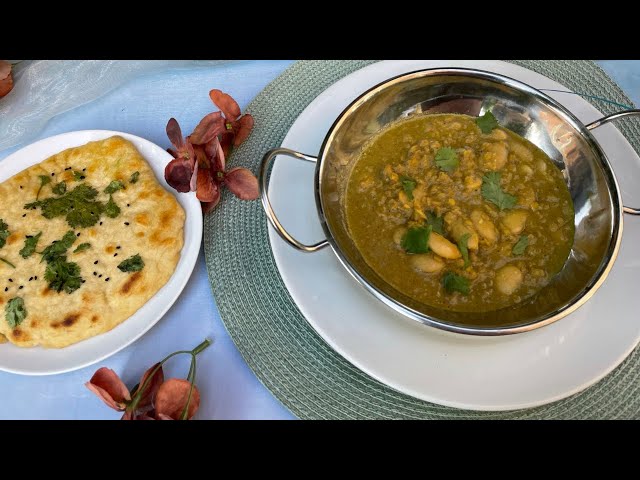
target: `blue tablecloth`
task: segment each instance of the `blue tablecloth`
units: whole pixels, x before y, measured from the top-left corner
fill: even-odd
[[[264,387],[247,366],[228,335],[221,321],[208,281],[202,251],[193,274],[181,297],[158,324],[134,344],[99,364],[66,374],[44,377],[26,377],[0,372],[0,419],[117,419],[120,415],[105,406],[83,386],[99,366],[106,366],[118,372],[127,384],[134,385],[146,368],[172,351],[193,347],[207,336],[215,339],[215,344],[199,356],[197,381],[202,399],[197,419],[288,419],[295,418]],[[291,61],[248,61],[206,68],[198,68],[145,75],[126,83],[95,101],[53,118],[35,140],[70,131],[88,129],[104,129],[124,131],[143,137],[162,146],[169,146],[164,130],[167,120],[172,116],[177,118],[185,131],[190,131],[204,114],[215,110],[208,97],[209,89],[218,88],[233,95],[243,108],[262,89],[289,65]],[[636,105],[640,105],[640,61],[599,61],[601,65],[632,99]],[[189,361],[185,358],[169,363],[166,370],[167,376],[186,376]],[[23,145],[0,151],[0,161]]]

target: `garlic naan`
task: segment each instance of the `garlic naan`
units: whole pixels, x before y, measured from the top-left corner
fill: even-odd
[[[130,142],[118,136],[62,151],[0,184],[0,307],[0,344],[4,338],[21,347],[41,346],[59,348],[108,331],[127,319],[150,299],[169,280],[177,265],[183,245],[185,214],[175,197],[160,185],[149,165]]]

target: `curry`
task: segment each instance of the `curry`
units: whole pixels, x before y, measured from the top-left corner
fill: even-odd
[[[571,250],[574,236],[574,211],[571,197],[561,172],[544,152],[525,139],[498,125],[491,113],[481,117],[447,114],[413,116],[387,126],[364,146],[348,180],[345,201],[347,225],[351,236],[367,264],[390,285],[419,302],[456,311],[491,311],[519,303],[542,289],[562,268]]]

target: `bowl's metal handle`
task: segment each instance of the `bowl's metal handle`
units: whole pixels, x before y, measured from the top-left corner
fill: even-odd
[[[330,243],[326,240],[310,245],[303,244],[289,234],[279,221],[271,205],[268,195],[268,180],[267,173],[269,165],[277,155],[285,155],[299,159],[315,163],[318,159],[312,156],[303,154],[286,148],[276,148],[268,151],[264,156],[262,160],[259,172],[259,181],[261,192],[261,200],[267,217],[273,227],[282,238],[293,247],[301,251],[308,252],[314,252],[327,246]]]
[[[617,119],[629,116],[640,116],[640,109],[631,109],[623,111],[617,112],[606,116],[585,126],[588,130],[592,130],[597,128],[607,123]],[[625,213],[633,215],[640,215],[640,209],[624,206],[623,209]]]

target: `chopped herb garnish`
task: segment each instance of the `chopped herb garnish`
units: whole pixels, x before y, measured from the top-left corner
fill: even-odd
[[[470,283],[469,279],[451,272],[447,272],[443,278],[443,285],[446,291],[450,293],[456,291],[461,293],[465,295],[469,294],[470,290]]]
[[[138,182],[140,176],[140,172],[139,171],[135,171],[130,177],[129,182],[133,184],[137,183],[137,180]]]
[[[80,287],[82,283],[82,279],[80,275],[80,267],[74,262],[68,262],[66,256],[57,257],[54,261],[48,263],[45,272],[45,279],[49,284],[49,288],[59,293],[64,290],[66,293],[71,294]]]
[[[501,187],[501,174],[498,172],[489,172],[483,176],[483,183],[481,188],[482,196],[488,201],[496,205],[501,210],[514,207],[518,199],[514,196],[504,192]]]
[[[112,196],[110,196],[109,200],[105,207],[104,211],[107,216],[111,218],[115,218],[119,215],[121,211],[117,204],[114,202]]]
[[[10,266],[15,269],[16,268],[15,265],[4,258],[0,257],[0,261]]]
[[[63,195],[58,197],[51,197],[43,200],[30,203],[24,206],[25,209],[30,209],[41,208],[42,214],[45,218],[50,219],[60,216],[65,216],[68,224],[73,228],[80,227],[90,227],[97,223],[104,208],[103,204],[94,200],[98,193],[93,187],[85,184],[81,184]]]
[[[137,254],[125,260],[118,265],[118,269],[124,272],[134,272],[141,271],[145,265],[142,259],[139,254]]]
[[[459,164],[458,156],[456,152],[453,148],[447,147],[443,147],[436,152],[435,158],[435,162],[438,167],[442,170],[447,172],[451,172],[457,168]]]
[[[37,193],[36,200],[37,201],[43,187],[48,184],[51,183],[51,179],[49,176],[43,175],[39,175],[39,178],[41,183]]]
[[[410,228],[403,237],[401,243],[402,248],[408,253],[416,254],[425,253],[429,251],[428,243],[430,234],[433,228],[429,225],[425,227],[418,227]]]
[[[73,171],[73,177],[75,181],[81,181],[85,179],[87,177],[82,173],[77,171]]]
[[[89,243],[83,243],[79,245],[78,246],[73,252],[74,253],[79,253],[88,249],[91,248],[91,244]]]
[[[488,110],[485,114],[477,118],[476,118],[475,122],[482,132],[483,134],[487,134],[491,132],[495,128],[499,125],[494,115]]]
[[[512,250],[513,255],[517,255],[518,256],[524,254],[525,251],[528,246],[529,243],[529,239],[527,235],[522,235],[515,244]]]
[[[62,195],[66,192],[67,188],[66,182],[62,181],[54,186],[52,189],[53,193],[57,195]]]
[[[462,255],[464,262],[464,268],[467,268],[470,264],[469,254],[468,249],[468,241],[471,236],[471,233],[464,233],[460,239],[457,244],[460,251]]]
[[[25,259],[31,256],[36,250],[37,244],[43,232],[40,232],[34,236],[26,236],[25,241],[24,247],[20,250],[19,254]]]
[[[55,261],[56,259],[65,255],[67,251],[73,244],[76,240],[76,237],[73,231],[68,231],[61,240],[54,241],[41,252],[42,256],[42,261],[46,261],[47,263]]]
[[[119,180],[113,180],[115,181],[111,181],[109,185],[105,188],[104,192],[108,194],[112,194],[119,190],[124,189],[125,187],[123,182]]]
[[[415,180],[414,180],[409,177],[403,176],[402,178],[401,176],[401,181],[402,187],[409,200],[413,200],[413,192],[416,186],[416,184]]]
[[[6,239],[10,236],[10,232],[8,230],[8,225],[2,220],[4,219],[0,219],[0,248],[2,248],[6,243]]]
[[[428,226],[429,224],[432,228],[432,231],[444,236],[444,231],[443,218],[438,216],[433,212],[429,211],[426,215],[426,221]]]
[[[21,297],[16,297],[9,300],[5,308],[5,318],[8,323],[9,327],[13,329],[20,325],[25,318],[26,318],[28,313],[25,307],[24,301]]]

